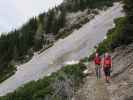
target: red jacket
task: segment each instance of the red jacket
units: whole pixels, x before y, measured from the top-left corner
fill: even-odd
[[[98,55],[96,58],[95,56],[94,62],[95,64],[100,65],[101,63],[101,59]]]
[[[110,56],[108,57],[104,57],[104,62],[103,60],[104,67],[111,67],[112,63],[112,60]]]

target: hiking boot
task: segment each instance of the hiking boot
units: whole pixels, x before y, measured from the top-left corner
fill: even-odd
[[[109,84],[111,82],[109,80],[105,80],[107,81],[105,82]]]

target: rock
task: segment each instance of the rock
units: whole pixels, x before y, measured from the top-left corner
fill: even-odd
[[[133,74],[133,69],[132,67],[129,71],[130,74]]]
[[[88,69],[87,69],[82,73],[85,75],[92,75],[93,73],[94,72]]]

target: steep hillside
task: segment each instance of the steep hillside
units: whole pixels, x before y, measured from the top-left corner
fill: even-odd
[[[98,45],[100,46],[98,47],[101,54],[106,50],[108,49],[109,51],[113,51],[115,48],[123,45],[127,45],[133,42],[133,1],[131,0],[123,0],[124,6],[124,10],[126,14],[126,17],[117,19],[115,22],[116,22],[116,26],[115,28],[110,30],[107,34],[107,39],[106,39],[102,42]]]
[[[132,95],[133,89],[133,42],[133,28],[132,24],[133,14],[133,1],[131,0],[124,0],[124,8],[126,13],[126,17],[123,17],[116,20],[116,27],[109,31],[105,40],[98,45],[98,49],[100,52],[100,54],[103,54],[107,50],[111,52],[111,55],[113,59],[113,65],[112,74],[111,72],[112,79],[110,84],[105,84],[105,81],[104,83],[103,79],[96,81],[95,74],[94,66],[93,62],[89,62],[91,63],[88,66],[88,70],[92,73],[88,73],[88,76],[85,78],[84,83],[81,87],[76,94],[73,99],[76,100],[119,100],[133,100],[133,93]]]
[[[132,11],[133,5],[132,0],[125,0],[124,5],[126,16],[124,17],[122,11],[121,4],[117,3],[112,7],[106,11],[101,12],[92,20],[78,30],[74,31],[70,36],[55,43],[55,45],[46,51],[34,57],[30,62],[23,65],[24,66],[17,67],[21,69],[12,77],[0,85],[0,91],[1,95],[8,93],[7,95],[0,98],[0,100],[19,100],[17,99],[24,100],[38,100],[36,99],[43,100],[84,100],[132,100],[133,96],[132,92],[133,90],[133,54],[132,31]],[[106,50],[109,50],[113,59],[112,80],[110,84],[105,84],[104,79],[96,80],[95,75],[94,66],[93,62],[88,62],[88,58],[86,63],[84,63],[85,59],[78,64],[65,67],[55,73],[51,75],[48,73],[53,72],[52,68],[54,65],[54,71],[60,64],[62,65],[69,60],[79,60],[84,57],[88,54],[92,53],[92,49],[98,42],[102,42],[98,45],[98,49],[102,55]],[[45,69],[49,71],[44,74],[49,76],[44,78],[37,81],[33,81],[17,89],[15,92],[11,92],[17,88],[16,85],[18,85],[18,87],[24,83],[34,79],[38,78],[39,74],[35,74],[39,72],[39,68],[33,66],[41,66],[40,70],[42,71]],[[84,76],[83,73],[85,66],[81,64],[82,63],[87,65],[88,70],[88,74]],[[82,12],[75,13],[78,15],[86,15],[86,11]],[[73,19],[76,15],[74,14],[72,18],[73,21],[67,23],[75,23],[75,18]],[[112,29],[108,32],[106,40],[103,38],[111,27]],[[116,25],[113,29],[114,25],[113,20],[118,17],[122,17],[114,21]],[[43,67],[44,63],[48,63],[48,67]],[[25,69],[28,65],[27,73],[24,74]],[[68,15],[67,18],[71,20],[71,16]],[[22,80],[18,80],[19,76],[20,75]],[[35,68],[35,72],[33,72],[33,67]],[[35,76],[31,78],[34,74]],[[86,51],[89,50],[89,52]]]
[[[105,36],[108,30],[114,27],[114,22],[113,20],[119,17],[125,16],[124,15],[124,13],[122,11],[123,8],[121,7],[124,6],[120,3],[116,3],[111,7],[109,8],[105,11],[100,11],[98,15],[95,16],[91,21],[87,23],[77,30],[75,30],[72,34],[67,37],[63,39],[58,40],[53,46],[40,54],[39,55],[37,54],[28,62],[17,67],[18,70],[17,71],[14,75],[2,83],[0,85],[0,95],[2,96],[17,89],[19,87],[24,85],[22,84],[28,83],[28,82],[33,80],[37,80],[44,77],[45,76],[49,75],[54,72],[60,69],[64,64],[68,64],[74,61],[77,61],[87,56],[92,53],[93,49],[94,46],[105,38],[102,38]]]
[[[59,6],[49,10],[48,12],[45,12],[36,17],[34,17],[32,18],[19,29],[13,30],[13,31],[6,34],[5,33],[1,35],[0,40],[0,71],[1,69],[0,77],[0,81],[2,81],[9,77],[14,73],[16,68],[15,65],[18,65],[26,62],[30,60],[34,54],[34,52],[39,51],[41,52],[53,45],[54,42],[59,39],[63,37],[63,38],[72,33],[74,29],[76,29],[80,27],[94,17],[94,13],[92,12],[92,9],[98,8],[100,7],[101,8],[104,6],[108,6],[112,5],[113,1],[114,0],[68,0],[64,0],[64,2]],[[87,17],[80,17],[76,18],[78,21],[72,25],[67,25],[67,15],[74,12],[76,13],[79,11],[84,11],[86,8],[86,15],[91,14],[93,13],[93,16]]]

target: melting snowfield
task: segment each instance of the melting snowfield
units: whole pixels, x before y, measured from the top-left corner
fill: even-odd
[[[89,56],[92,51],[94,46],[98,43],[104,39],[108,30],[114,27],[114,23],[113,21],[114,19],[125,15],[122,12],[122,4],[118,3],[115,3],[113,7],[110,8],[106,11],[101,11],[100,14],[95,17],[95,18],[78,30],[76,30],[70,35],[64,39],[62,39],[56,42],[54,46],[48,49],[39,55],[34,56],[31,61],[18,67],[18,69],[16,73],[8,79],[2,83],[0,85],[0,96],[2,96],[10,92],[12,92],[17,88],[28,82],[32,80],[36,80],[50,74],[51,73],[61,68],[61,66],[65,63],[69,63],[70,65],[69,61],[77,61],[82,58],[86,56]]]

